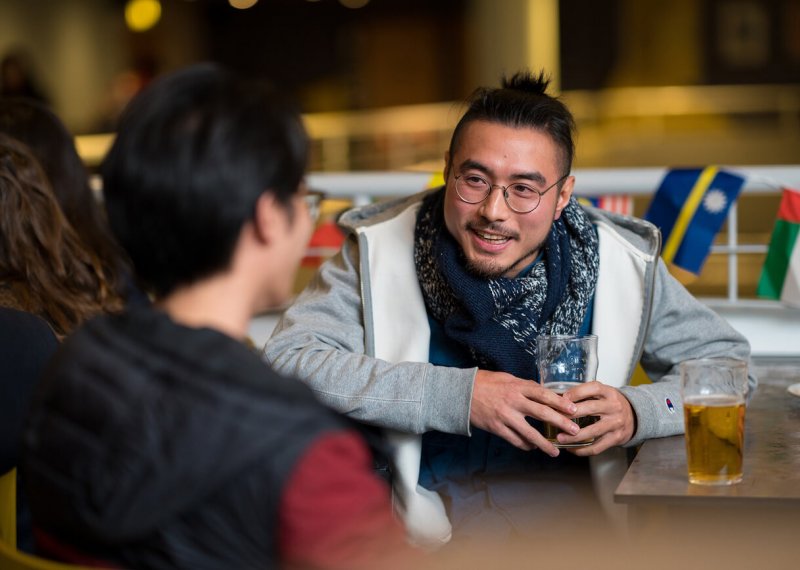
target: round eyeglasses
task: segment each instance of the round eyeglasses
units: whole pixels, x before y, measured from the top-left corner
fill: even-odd
[[[474,174],[464,174],[454,177],[456,193],[463,202],[471,204],[477,204],[483,202],[490,194],[493,188],[501,188],[506,205],[516,213],[525,214],[534,211],[538,206],[542,196],[565,179],[569,174],[567,173],[545,189],[540,191],[527,184],[515,182],[507,186],[492,184],[481,176]]]

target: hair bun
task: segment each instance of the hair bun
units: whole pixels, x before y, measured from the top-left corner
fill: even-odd
[[[544,70],[540,70],[538,74],[528,71],[519,71],[509,78],[504,76],[501,81],[502,88],[515,90],[540,95],[545,95],[551,80],[550,76],[545,74]]]

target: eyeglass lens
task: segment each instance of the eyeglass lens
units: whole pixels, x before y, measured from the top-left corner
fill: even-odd
[[[529,186],[522,184],[512,184],[507,187],[497,186],[502,191],[507,205],[514,211],[520,213],[529,213],[538,207],[541,196],[539,192]],[[456,180],[456,191],[463,201],[474,204],[481,202],[487,198],[493,186],[487,181],[477,177],[469,177],[459,176]]]

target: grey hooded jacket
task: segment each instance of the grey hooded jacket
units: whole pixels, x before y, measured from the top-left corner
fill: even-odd
[[[472,389],[476,370],[435,366],[427,362],[430,331],[413,261],[414,224],[422,194],[350,210],[339,221],[349,236],[340,253],[321,267],[316,277],[283,316],[263,352],[273,368],[305,380],[323,403],[353,418],[405,434],[421,434],[431,430],[468,435]],[[678,364],[685,359],[720,356],[749,359],[748,341],[719,316],[697,300],[669,274],[659,257],[660,235],[656,228],[643,220],[586,209],[599,234],[600,268],[594,302],[593,333],[599,335],[599,381],[620,389],[631,404],[637,419],[636,433],[626,446],[637,445],[646,439],[683,433],[683,420]],[[450,526],[429,523],[436,516],[423,507],[414,515],[415,499],[437,501],[416,485],[419,464],[418,438],[398,436],[399,481],[394,485],[403,497],[403,515],[412,540],[425,544],[447,541]],[[592,458],[595,484],[601,501],[613,510],[613,489],[626,468],[619,447]],[[630,387],[629,383],[638,362],[653,383]],[[751,390],[757,381],[750,376]]]

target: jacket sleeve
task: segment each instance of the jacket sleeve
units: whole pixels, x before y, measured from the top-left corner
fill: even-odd
[[[416,434],[432,430],[460,434],[469,434],[469,414],[475,370],[435,366],[428,363],[410,362],[391,363],[366,355],[357,242],[352,236],[338,255],[324,263],[311,283],[284,314],[264,349],[264,356],[271,366],[282,373],[297,377],[309,385],[322,403],[354,419],[370,424]]]
[[[659,258],[656,273],[652,306],[640,364],[653,383],[637,386],[628,386],[621,389],[630,402],[637,417],[637,431],[626,446],[637,445],[647,439],[678,434],[684,432],[682,400],[680,390],[679,363],[685,360],[710,357],[729,357],[750,361],[750,346],[746,339],[711,309],[694,298],[668,271],[663,261]],[[749,394],[756,388],[757,382],[750,365]]]
[[[406,543],[404,528],[393,516],[388,486],[373,474],[370,455],[365,445],[352,433],[342,432],[325,436],[315,443],[298,463],[285,487],[280,506],[278,542],[284,567],[335,570],[414,568],[422,562],[422,553],[414,550]]]

